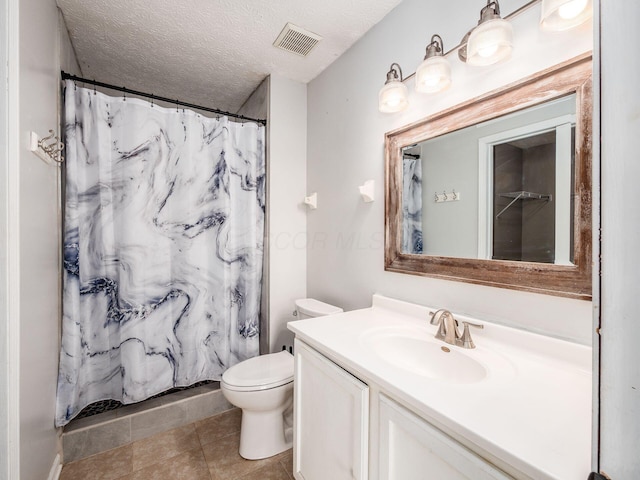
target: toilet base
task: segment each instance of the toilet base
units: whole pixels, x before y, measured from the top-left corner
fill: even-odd
[[[267,458],[278,454],[292,448],[292,428],[287,428],[285,418],[288,411],[290,416],[292,411],[290,407],[292,402],[290,402],[282,413],[282,410],[276,414],[271,412],[242,410],[242,416],[239,454],[244,458],[250,460],[255,460]]]
[[[256,460],[274,456],[292,447],[292,419],[294,358],[289,352],[283,351],[248,359],[228,369],[223,375],[221,386],[222,393],[229,402],[242,410],[239,454],[245,459]]]

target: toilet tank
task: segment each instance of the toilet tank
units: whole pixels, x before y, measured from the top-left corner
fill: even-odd
[[[307,298],[303,299],[299,299],[295,301],[295,305],[299,320],[300,319],[311,318],[316,317],[340,313],[343,312],[343,309],[311,298]]]

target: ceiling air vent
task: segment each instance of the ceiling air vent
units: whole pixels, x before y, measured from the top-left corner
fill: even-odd
[[[322,37],[292,24],[288,22],[274,43],[274,46],[301,56],[307,56],[322,38]]]

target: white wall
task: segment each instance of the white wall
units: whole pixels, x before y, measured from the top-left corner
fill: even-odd
[[[9,118],[8,109],[10,94],[8,87],[8,73],[7,69],[9,53],[9,13],[7,0],[0,0],[0,79],[2,87],[0,89],[0,193],[0,248],[0,420],[0,478],[9,478],[9,468],[11,453],[9,441],[15,433],[9,430],[10,418],[16,415],[10,408],[10,360],[9,321],[11,317],[9,295],[9,246],[11,242],[9,231],[9,196],[10,182],[8,137]]]
[[[261,330],[261,353],[280,351],[283,345],[292,346],[293,336],[286,328],[286,322],[293,320],[294,300],[306,297],[306,208],[301,204],[306,192],[306,124],[307,110],[306,85],[276,75],[272,75],[263,81],[242,106],[238,113],[255,118],[267,118],[267,196],[265,259],[263,274],[263,296]]]
[[[44,163],[28,150],[29,131],[34,131],[43,136],[51,129],[59,132],[57,103],[59,92],[60,57],[71,58],[70,47],[58,33],[58,11],[54,0],[21,0],[19,4],[19,109],[18,156],[13,159],[19,167],[19,194],[15,208],[19,221],[19,350],[19,414],[20,480],[46,479],[58,452],[58,432],[54,427],[55,395],[57,376],[59,333],[59,255],[60,249],[59,168]]]
[[[478,1],[452,0],[446,3],[421,0],[405,0],[348,51],[308,85],[308,191],[317,191],[320,199],[319,209],[308,213],[309,244],[307,262],[308,295],[349,309],[367,307],[374,292],[421,304],[445,307],[457,312],[585,343],[591,343],[591,303],[563,298],[400,274],[383,271],[384,193],[384,133],[531,74],[592,49],[591,24],[567,33],[543,33],[538,29],[539,4],[514,18],[515,46],[513,58],[506,63],[484,68],[476,68],[460,63],[455,54],[450,55],[453,72],[453,85],[446,93],[430,96],[413,93],[413,80],[406,81],[410,93],[411,108],[400,114],[380,114],[377,109],[377,96],[391,62],[398,62],[404,69],[405,76],[413,72],[424,56],[424,49],[433,33],[443,36],[446,50],[457,44],[469,28],[476,24],[479,12]],[[376,181],[376,201],[366,205],[359,197],[357,187],[369,178]],[[506,0],[501,3],[503,15],[528,2],[522,0]]]
[[[269,253],[268,232],[270,216],[269,215],[269,205],[267,201],[267,208],[265,214],[264,236],[265,240],[263,246],[263,263],[261,300],[260,313],[260,336],[259,341],[261,354],[269,353],[270,349],[269,326],[268,316],[269,314]],[[243,104],[237,113],[251,118],[260,119],[267,119],[269,115],[270,77],[266,77]],[[267,151],[267,171],[268,173],[269,169],[268,150]],[[268,185],[269,181],[267,173],[267,195],[268,197]],[[266,136],[264,137],[268,139],[268,126]]]
[[[640,177],[640,99],[637,88],[637,80],[640,75],[640,56],[629,54],[629,46],[640,43],[638,24],[640,17],[640,3],[601,1],[600,57],[601,61],[601,137],[602,273],[601,288],[600,413],[600,469],[613,479],[640,479],[640,458],[638,454],[638,442],[640,438],[640,350],[637,345],[640,334],[640,297],[637,292],[640,282],[640,213],[637,200],[638,184]]]
[[[293,320],[294,300],[306,297],[307,260],[306,253],[306,208],[301,202],[307,193],[306,184],[307,120],[307,85],[275,75],[270,76],[270,88],[268,130],[268,207],[269,211],[268,234],[269,268],[268,272],[269,304],[269,342],[271,352],[279,351],[283,345],[293,345],[293,336],[286,328],[286,322]]]
[[[59,78],[57,55],[58,25],[57,7],[54,1],[21,0],[20,5],[20,197],[20,417],[20,479],[45,479],[57,453],[57,432],[53,425],[58,356],[59,318],[58,268],[59,254],[58,169],[43,162],[27,150],[29,132],[34,131],[43,136],[51,129],[57,130],[57,105]]]
[[[244,116],[259,119],[266,119],[269,113],[269,98],[270,86],[269,77],[267,77],[252,93],[242,106],[237,113]]]
[[[58,56],[60,65],[60,69],[68,73],[79,76],[82,76],[82,72],[76,57],[75,52],[70,39],[65,20],[60,10],[58,8],[58,47],[59,51]]]

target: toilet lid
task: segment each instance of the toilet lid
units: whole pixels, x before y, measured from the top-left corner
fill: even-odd
[[[314,317],[336,314],[344,312],[342,308],[322,302],[312,298],[296,299],[295,304],[296,308],[299,312],[309,316]]]
[[[282,351],[277,353],[257,356],[241,362],[225,371],[221,379],[228,387],[245,390],[252,387],[256,390],[261,390],[269,388],[273,388],[293,381],[294,369],[294,357],[286,351]]]

